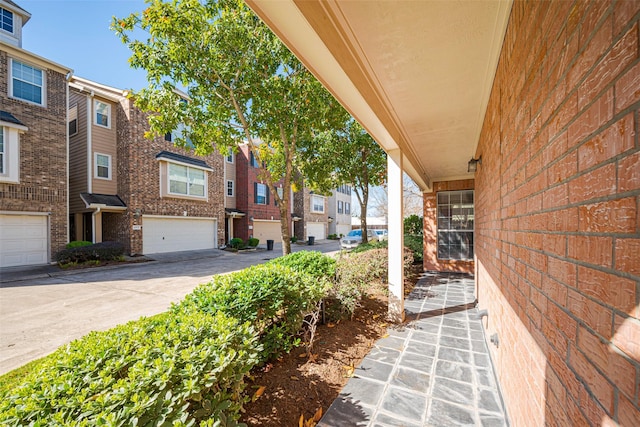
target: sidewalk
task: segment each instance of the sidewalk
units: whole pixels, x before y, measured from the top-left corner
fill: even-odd
[[[379,340],[357,369],[338,397],[330,407],[318,425],[323,427],[354,426],[390,427],[395,426],[415,427],[424,426],[509,426],[485,340],[483,328],[474,303],[474,282],[471,276],[458,273],[425,273],[406,300],[407,322],[401,327],[389,330],[389,336]]]

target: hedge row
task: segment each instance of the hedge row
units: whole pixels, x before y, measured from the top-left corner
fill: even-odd
[[[80,242],[60,251],[56,256],[58,264],[79,263],[93,260],[108,261],[120,259],[124,253],[124,246],[117,242],[103,242],[94,244],[90,243],[87,245],[82,242]]]

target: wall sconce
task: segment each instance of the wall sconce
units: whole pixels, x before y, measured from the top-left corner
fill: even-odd
[[[254,221],[254,217],[252,216],[250,216],[249,220],[252,221]]]
[[[140,218],[142,214],[141,215],[141,210],[139,209],[135,209],[134,212],[133,217],[136,218]]]
[[[468,172],[470,173],[474,173],[477,171],[478,165],[478,164],[482,164],[481,156],[477,159],[472,158],[468,163]]]

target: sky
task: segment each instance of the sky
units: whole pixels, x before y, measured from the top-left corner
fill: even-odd
[[[75,70],[74,75],[92,80],[110,86],[123,89],[140,89],[146,86],[146,75],[144,71],[130,68],[128,62],[130,51],[109,28],[113,16],[123,18],[134,12],[142,11],[145,7],[144,1],[140,0],[14,0],[14,2],[31,14],[31,18],[23,28],[23,48],[38,55]]]

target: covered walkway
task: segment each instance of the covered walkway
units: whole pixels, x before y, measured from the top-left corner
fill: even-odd
[[[318,426],[407,426],[507,426],[508,422],[486,343],[481,320],[475,305],[473,276],[457,273],[425,273],[405,302],[407,320],[403,326],[390,329],[388,336],[378,341],[321,420]]]

